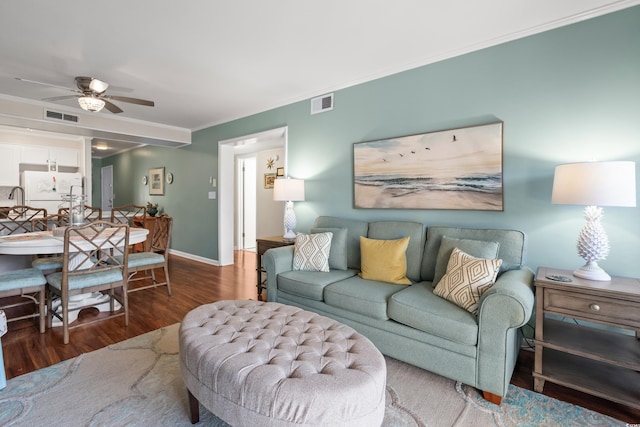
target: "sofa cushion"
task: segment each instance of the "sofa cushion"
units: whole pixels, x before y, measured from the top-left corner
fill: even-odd
[[[428,227],[425,247],[421,267],[421,280],[428,281],[433,281],[434,277],[438,251],[441,243],[442,237],[445,236],[456,238],[490,241],[497,241],[500,245],[498,257],[503,260],[500,271],[502,272],[510,270],[519,269],[523,267],[526,259],[526,236],[523,232],[515,230],[485,229],[477,229],[439,226]]]
[[[333,235],[329,255],[329,269],[347,270],[347,228],[331,228],[327,227],[325,228],[312,228],[311,231],[312,234],[327,232],[331,232]]]
[[[333,234],[329,231],[324,233],[310,234],[296,234],[293,262],[293,270],[314,271],[329,272],[329,253],[331,246],[331,242]]]
[[[380,281],[398,284],[409,284],[412,282],[406,277],[407,265],[407,259],[406,252],[410,238],[406,237],[395,240],[379,240],[360,237],[361,245],[362,269],[359,275],[364,279]]]
[[[406,287],[379,281],[362,279],[358,275],[350,278],[329,285],[324,288],[324,300],[326,304],[339,308],[374,318],[384,320],[388,320],[387,309],[387,304],[390,296]]]
[[[323,301],[323,291],[326,286],[353,276],[357,275],[357,270],[332,270],[328,272],[289,271],[278,274],[277,283],[278,290],[303,297],[319,301]]]
[[[314,221],[313,228],[347,228],[347,267],[360,270],[360,236],[368,236],[368,231],[369,223],[365,221],[327,216],[320,216]]]
[[[434,289],[434,293],[450,301],[463,308],[471,313],[476,314],[478,309],[481,295],[493,285],[496,279],[502,260],[498,259],[486,259],[473,257],[457,248],[454,248],[448,264],[446,273],[438,283]]]
[[[400,291],[392,295],[388,305],[388,316],[395,321],[450,341],[465,345],[475,346],[477,344],[478,326],[476,317],[467,311],[444,299],[434,294],[432,285],[428,282],[420,282],[407,287],[402,287]]]
[[[497,257],[499,249],[499,243],[494,241],[487,241],[451,238],[443,235],[436,262],[436,267],[433,282],[436,286],[445,273],[453,250],[457,248],[475,257],[482,258],[493,259]]]
[[[421,266],[425,235],[425,229],[422,223],[407,221],[378,221],[369,224],[368,234],[363,236],[373,239],[382,240],[393,240],[405,237],[410,237],[409,243],[406,251],[407,265],[407,277],[411,280],[415,282],[421,281]]]

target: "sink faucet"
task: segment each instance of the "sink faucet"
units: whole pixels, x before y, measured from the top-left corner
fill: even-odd
[[[21,194],[20,202],[19,205],[22,206],[25,204],[25,194],[24,189],[20,186],[16,186],[12,188],[8,197],[10,200],[14,200],[16,190],[20,190]]]

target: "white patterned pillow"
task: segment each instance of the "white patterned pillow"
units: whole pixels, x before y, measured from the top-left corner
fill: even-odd
[[[480,299],[483,293],[487,291],[495,282],[500,267],[502,263],[502,259],[489,259],[477,258],[470,255],[457,248],[454,248],[450,257],[445,274],[437,284],[434,290],[435,294],[461,307],[474,314],[477,314]]]
[[[329,272],[329,256],[333,234],[332,232],[322,232],[324,233],[306,234],[297,234],[295,242],[293,264],[293,270],[316,271]]]

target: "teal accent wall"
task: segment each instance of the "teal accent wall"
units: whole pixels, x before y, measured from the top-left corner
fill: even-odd
[[[94,158],[92,161],[92,195],[91,206],[97,207],[101,207],[101,176],[102,160]]]
[[[288,125],[288,175],[306,180],[306,201],[297,203],[298,232],[308,230],[317,215],[331,215],[369,220],[397,219],[419,221],[429,225],[442,224],[475,227],[515,228],[525,231],[529,238],[528,264],[534,269],[541,264],[572,269],[582,264],[574,246],[583,221],[582,207],[550,205],[554,167],[560,163],[595,160],[640,160],[640,6],[625,10],[337,91],[334,111],[311,116],[307,100],[195,132],[191,146],[179,149],[146,147],[104,160],[103,164],[114,163],[115,186],[118,203],[155,201],[175,218],[173,249],[217,260],[217,200],[207,200],[210,176],[217,176],[217,145],[218,141]],[[353,143],[497,121],[504,121],[504,212],[416,210],[362,210],[353,208]],[[638,208],[611,208],[605,208],[604,224],[612,247],[608,259],[600,263],[610,274],[640,276],[640,225]],[[176,176],[163,197],[148,197],[140,179],[149,167],[164,166]]]

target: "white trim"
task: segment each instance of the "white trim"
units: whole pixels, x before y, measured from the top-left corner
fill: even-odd
[[[169,254],[183,258],[184,258],[214,266],[220,266],[219,260],[215,260],[196,255],[173,249],[169,249]]]

